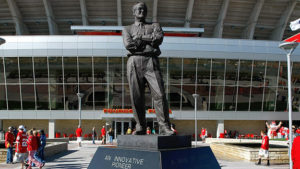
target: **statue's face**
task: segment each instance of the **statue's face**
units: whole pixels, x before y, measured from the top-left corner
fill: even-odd
[[[147,9],[144,4],[140,3],[136,5],[134,9],[134,16],[139,19],[144,19],[146,17],[147,13]]]

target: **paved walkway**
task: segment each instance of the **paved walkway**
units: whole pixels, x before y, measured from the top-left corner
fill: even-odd
[[[103,146],[99,143],[101,142],[96,142],[96,144],[97,145],[91,144],[90,140],[89,142],[83,142],[83,146],[79,149],[76,143],[76,142],[71,141],[69,145],[69,151],[64,153],[59,154],[47,159],[47,163],[46,164],[43,168],[48,169],[83,169],[87,168],[98,146]],[[290,167],[287,165],[277,165],[265,166],[265,163],[261,166],[257,166],[253,163],[241,161],[232,161],[228,159],[224,158],[225,159],[218,159],[218,161],[222,169],[287,169]],[[0,164],[0,168],[15,169],[21,169],[20,164],[12,164],[8,165],[4,163]],[[202,146],[206,146],[206,144],[202,144]],[[201,144],[197,145],[201,146]],[[38,167],[34,167],[32,168],[36,168]]]

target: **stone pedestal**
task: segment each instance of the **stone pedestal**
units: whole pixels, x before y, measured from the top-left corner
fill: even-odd
[[[157,135],[143,136],[139,136],[125,135],[123,136],[118,136],[118,147],[114,148],[110,147],[99,147],[96,152],[88,168],[89,169],[221,169],[214,155],[209,146],[203,147],[191,148],[191,136],[161,136]]]

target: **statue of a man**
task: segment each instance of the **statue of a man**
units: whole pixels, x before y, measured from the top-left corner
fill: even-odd
[[[142,2],[139,2],[133,6],[133,14],[135,17],[135,22],[131,25],[125,27],[123,31],[123,41],[126,49],[129,51],[127,65],[127,76],[130,90],[132,106],[135,120],[136,120],[136,135],[142,135],[146,134],[145,100],[145,85],[148,84],[154,101],[154,105],[161,134],[166,135],[172,135],[175,133],[170,129],[169,110],[164,89],[164,85],[160,69],[158,56],[162,53],[159,48],[163,40],[163,31],[158,23],[147,23],[145,20],[147,13],[147,8],[146,4]]]

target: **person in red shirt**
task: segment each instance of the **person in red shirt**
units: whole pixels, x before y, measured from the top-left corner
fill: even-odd
[[[15,160],[13,161],[17,162],[21,162],[22,168],[23,168],[25,164],[25,160],[27,159],[27,136],[25,132],[24,131],[25,129],[23,125],[20,125],[18,129],[19,129],[19,131],[16,138],[15,156]]]
[[[206,132],[206,131],[203,127],[201,130],[201,136],[202,142],[205,142]]]
[[[261,130],[262,142],[259,152],[259,161],[255,164],[260,165],[261,163],[261,159],[263,155],[266,159],[267,157],[267,163],[268,167],[270,165],[269,160],[269,137],[264,133],[266,132],[262,131]]]
[[[146,134],[148,135],[152,134],[151,133],[150,127],[147,127]]]
[[[292,150],[291,152],[293,164],[293,169],[300,169],[300,136],[297,136],[293,141]]]
[[[100,144],[106,144],[106,130],[104,125],[101,130],[102,143]]]
[[[5,146],[7,149],[7,158],[6,162],[7,164],[11,164],[13,161],[13,143],[15,138],[13,133],[13,129],[12,127],[8,127],[8,132],[6,132],[5,137]]]
[[[80,125],[78,125],[78,127],[76,131],[76,133],[78,145],[79,147],[83,146],[81,145],[82,139],[82,130]]]
[[[37,135],[35,131],[35,135],[33,134],[33,130],[29,130],[27,133],[29,137],[28,138],[27,142],[28,158],[28,169],[31,169],[32,165],[33,162],[37,167],[42,168],[44,165],[45,164],[40,162],[34,158],[34,155],[38,149],[38,144],[39,144],[37,139]]]

